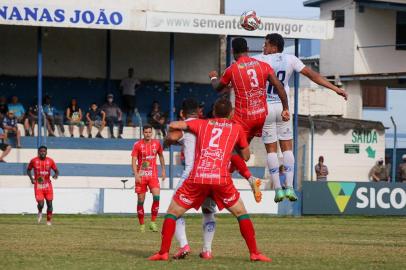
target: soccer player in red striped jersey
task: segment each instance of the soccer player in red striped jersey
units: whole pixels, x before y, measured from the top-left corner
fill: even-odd
[[[283,106],[283,110],[281,114],[283,120],[287,122],[290,118],[287,96],[283,86],[276,76],[272,68],[269,64],[262,62],[248,56],[248,48],[246,40],[242,38],[235,38],[232,42],[232,46],[235,62],[226,69],[220,80],[218,80],[218,75],[216,71],[208,73],[213,86],[218,92],[225,90],[231,83],[235,93],[235,108],[232,120],[242,126],[249,142],[255,137],[262,137],[262,130],[267,114],[267,82],[273,85],[277,90]],[[261,199],[261,193],[259,188],[261,183],[259,179],[253,177],[246,164],[238,154],[234,154],[231,158],[231,171],[233,171],[234,167],[238,169],[239,173],[249,181],[254,192],[255,199],[259,202]]]
[[[39,224],[42,219],[42,210],[44,206],[44,199],[46,200],[47,208],[47,225],[52,225],[52,219],[53,207],[52,203],[53,199],[53,189],[50,177],[51,177],[51,170],[55,171],[54,172],[53,179],[57,179],[59,174],[57,167],[53,159],[47,157],[47,146],[40,146],[38,149],[38,156],[32,159],[29,164],[27,168],[27,174],[34,185],[35,198],[37,202],[38,213],[37,220]],[[31,171],[34,170],[34,176],[32,176]]]
[[[245,240],[250,253],[250,259],[254,261],[272,261],[260,253],[257,248],[254,228],[238,192],[234,185],[228,168],[233,149],[238,146],[240,156],[248,161],[250,154],[248,144],[242,127],[228,119],[232,109],[231,102],[225,99],[219,99],[214,106],[214,119],[209,119],[205,120],[201,119],[187,121],[171,122],[170,129],[177,129],[190,131],[197,136],[195,155],[195,161],[194,166],[191,172],[180,188],[176,192],[169,207],[163,224],[161,248],[159,252],[151,256],[148,260],[168,260],[171,243],[176,227],[176,220],[191,208],[199,209],[207,197],[211,197],[216,203],[219,209],[227,208],[237,219],[239,223],[241,233]]]
[[[141,232],[145,232],[144,215],[144,207],[145,195],[149,187],[149,189],[153,196],[153,201],[151,209],[151,222],[149,226],[150,230],[155,232],[159,231],[155,222],[158,214],[160,197],[160,186],[158,178],[158,172],[156,162],[157,154],[159,158],[162,170],[162,181],[164,181],[166,177],[165,168],[165,164],[162,147],[159,140],[152,139],[152,126],[148,124],[143,126],[143,139],[138,141],[134,144],[131,156],[132,156],[132,167],[135,178],[135,190],[138,199],[137,204],[137,213]]]

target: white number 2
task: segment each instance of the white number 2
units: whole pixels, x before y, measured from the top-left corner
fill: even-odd
[[[250,78],[250,83],[251,87],[253,87],[254,88],[259,86],[257,75],[255,70],[253,69],[249,69],[248,68],[247,73]]]
[[[210,140],[209,145],[211,147],[219,147],[219,138],[221,135],[223,131],[221,128],[213,128],[212,132],[212,136]]]

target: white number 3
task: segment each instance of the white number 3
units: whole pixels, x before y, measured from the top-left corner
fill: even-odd
[[[253,69],[249,69],[248,68],[247,73],[250,78],[250,83],[251,87],[258,87],[259,85],[257,75],[255,70]]]
[[[209,145],[211,147],[219,147],[219,139],[223,131],[221,128],[213,128],[212,132],[212,136],[210,140]]]

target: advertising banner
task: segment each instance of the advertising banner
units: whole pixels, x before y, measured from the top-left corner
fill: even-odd
[[[315,182],[305,181],[303,184],[303,214],[354,215],[406,215],[406,185],[402,183],[393,183],[379,182],[375,183],[363,182]]]

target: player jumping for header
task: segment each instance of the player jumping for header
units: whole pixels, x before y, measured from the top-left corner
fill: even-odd
[[[236,61],[225,70],[223,75],[219,81],[216,70],[209,73],[213,87],[219,92],[227,88],[230,82],[235,92],[235,108],[232,120],[242,126],[249,143],[255,136],[259,137],[262,136],[262,129],[267,115],[266,88],[268,82],[278,89],[278,93],[283,106],[281,117],[284,121],[288,121],[290,118],[287,96],[282,84],[279,81],[270,65],[252,58],[248,56],[248,50],[247,41],[242,38],[235,38],[232,42],[233,55]],[[254,192],[257,202],[261,201],[261,196],[260,187],[261,181],[252,175],[243,159],[238,154],[234,154],[231,158],[231,171],[234,165],[238,169],[239,173],[249,181]]]
[[[144,215],[144,206],[145,196],[148,187],[153,196],[153,201],[151,209],[151,222],[149,228],[154,232],[159,231],[155,222],[158,214],[160,198],[160,186],[158,178],[158,172],[156,162],[156,158],[158,154],[162,170],[162,181],[164,181],[166,177],[165,168],[165,164],[162,147],[159,140],[152,139],[152,126],[148,124],[143,126],[143,139],[138,141],[134,144],[131,156],[132,156],[132,167],[135,178],[135,191],[137,194],[138,199],[137,204],[137,213],[141,232],[145,232]]]
[[[52,169],[54,172],[53,179],[58,179],[59,172],[55,163],[51,158],[47,157],[47,146],[40,146],[38,149],[38,156],[32,159],[29,164],[27,168],[27,174],[30,179],[32,184],[34,184],[35,198],[37,202],[38,213],[37,220],[39,224],[42,219],[42,210],[44,206],[44,199],[46,200],[47,208],[47,225],[52,225],[52,219],[53,207],[52,203],[53,199],[53,189],[52,184],[50,178]],[[34,170],[34,176],[32,176],[31,171]]]
[[[279,97],[279,90],[270,85],[267,92],[268,115],[263,128],[263,140],[267,153],[267,161],[272,181],[276,191],[274,201],[278,202],[282,201],[285,197],[292,201],[296,201],[297,197],[293,188],[293,184],[295,160],[292,150],[293,145],[292,142],[292,121],[285,122],[279,115],[284,110],[283,101]],[[254,56],[254,58],[267,63],[272,66],[278,78],[284,86],[286,93],[289,93],[289,80],[294,71],[299,72],[307,77],[314,82],[335,92],[339,95],[347,99],[347,93],[343,90],[333,85],[318,73],[305,66],[296,56],[283,53],[284,47],[284,40],[282,36],[278,34],[270,34],[266,36],[263,49],[264,54]],[[286,190],[282,190],[279,177],[279,163],[277,155],[277,143],[278,139],[283,156],[283,164],[286,170]]]
[[[211,197],[216,203],[219,209],[227,208],[237,219],[240,227],[240,231],[246,242],[250,253],[250,259],[254,261],[265,261],[270,262],[271,260],[259,252],[256,245],[255,230],[238,192],[233,183],[229,170],[229,165],[233,149],[237,146],[241,156],[244,160],[248,160],[250,156],[249,147],[245,134],[241,126],[228,119],[230,115],[232,108],[230,101],[223,99],[216,101],[214,107],[214,119],[171,122],[170,129],[188,130],[196,135],[196,153],[194,166],[189,176],[183,183],[174,196],[167,211],[163,225],[162,232],[162,239],[160,251],[150,257],[149,260],[168,260],[171,243],[176,227],[176,220],[191,208],[199,209],[207,197]]]

